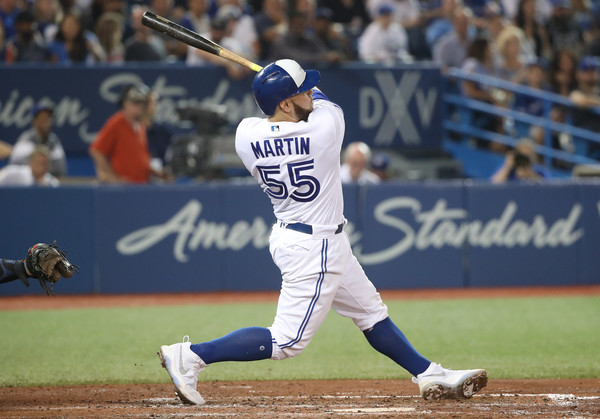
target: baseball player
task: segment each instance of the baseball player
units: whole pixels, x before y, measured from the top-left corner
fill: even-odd
[[[186,403],[201,405],[205,401],[197,390],[197,375],[210,364],[226,361],[280,360],[298,355],[310,342],[331,308],[343,316],[351,318],[373,348],[387,356],[411,373],[424,399],[468,398],[487,384],[486,370],[450,370],[430,361],[417,352],[388,315],[388,309],[352,252],[349,239],[344,230],[343,200],[340,176],[340,155],[345,129],[343,110],[316,88],[321,76],[317,70],[303,70],[296,61],[283,59],[268,65],[255,76],[252,86],[255,101],[267,118],[246,118],[238,125],[235,142],[237,153],[271,201],[277,221],[273,226],[270,238],[270,252],[282,275],[282,285],[275,318],[271,327],[252,327],[240,329],[213,341],[192,344],[186,335],[181,343],[161,346],[158,353],[175,386],[179,398]]]

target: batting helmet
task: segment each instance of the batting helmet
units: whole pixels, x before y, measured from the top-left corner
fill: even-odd
[[[261,70],[255,77],[253,81],[252,88],[254,98],[258,106],[265,115],[273,115],[279,103],[284,100],[297,94],[305,92],[316,86],[320,79],[320,73],[316,70],[309,70],[305,71],[296,61],[288,59],[282,59],[268,65]]]

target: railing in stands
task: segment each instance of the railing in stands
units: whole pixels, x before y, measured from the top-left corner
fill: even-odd
[[[543,143],[536,146],[535,152],[543,158],[541,165],[549,174],[555,177],[571,176],[570,166],[591,164],[598,165],[599,161],[586,155],[590,143],[600,143],[600,133],[579,128],[572,125],[570,114],[575,107],[569,98],[545,91],[487,76],[472,74],[456,68],[447,70],[444,79],[443,109],[445,114],[443,123],[444,133],[444,148],[463,162],[467,176],[479,178],[488,178],[503,160],[504,156],[473,146],[475,137],[479,142],[498,143],[513,148],[522,137],[529,137],[529,127],[535,126],[543,129]],[[513,102],[509,100],[505,107],[467,98],[461,94],[459,83],[463,81],[471,81],[489,88],[507,92],[509,96],[522,95],[543,101],[543,115],[539,117],[512,109]],[[504,119],[504,126],[512,128],[500,133],[472,125],[474,111]],[[553,142],[553,135],[569,135],[573,146],[572,152],[557,149]],[[553,121],[550,116],[552,109],[558,107],[565,109],[567,115],[564,123]],[[590,108],[589,113],[600,115],[600,108]]]

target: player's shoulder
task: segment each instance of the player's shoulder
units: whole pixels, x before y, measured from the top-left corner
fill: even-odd
[[[241,120],[237,127],[236,136],[241,135],[247,132],[250,132],[262,124],[264,124],[265,119],[258,117],[248,117]]]
[[[342,108],[338,105],[330,101],[325,99],[315,100],[313,103],[314,108],[311,114],[314,118],[331,118],[335,120],[343,121],[344,115]]]
[[[258,132],[261,132],[260,126],[264,123],[265,119],[257,117],[248,117],[241,120],[236,129],[235,140],[236,149],[237,148],[246,143],[252,138],[250,137],[256,136]]]

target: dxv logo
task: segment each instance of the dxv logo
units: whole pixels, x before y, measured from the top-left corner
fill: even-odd
[[[422,75],[420,71],[404,71],[397,84],[392,71],[376,71],[374,75],[378,88],[369,86],[359,89],[359,123],[362,128],[368,129],[379,126],[373,142],[377,145],[390,145],[398,132],[403,143],[409,145],[421,144],[421,138],[417,124],[421,127],[426,128],[430,126],[436,103],[438,92],[437,88],[431,87],[426,91],[419,85]],[[408,109],[409,104],[414,97],[419,115],[411,115]],[[420,117],[416,124],[413,118],[417,116]]]

